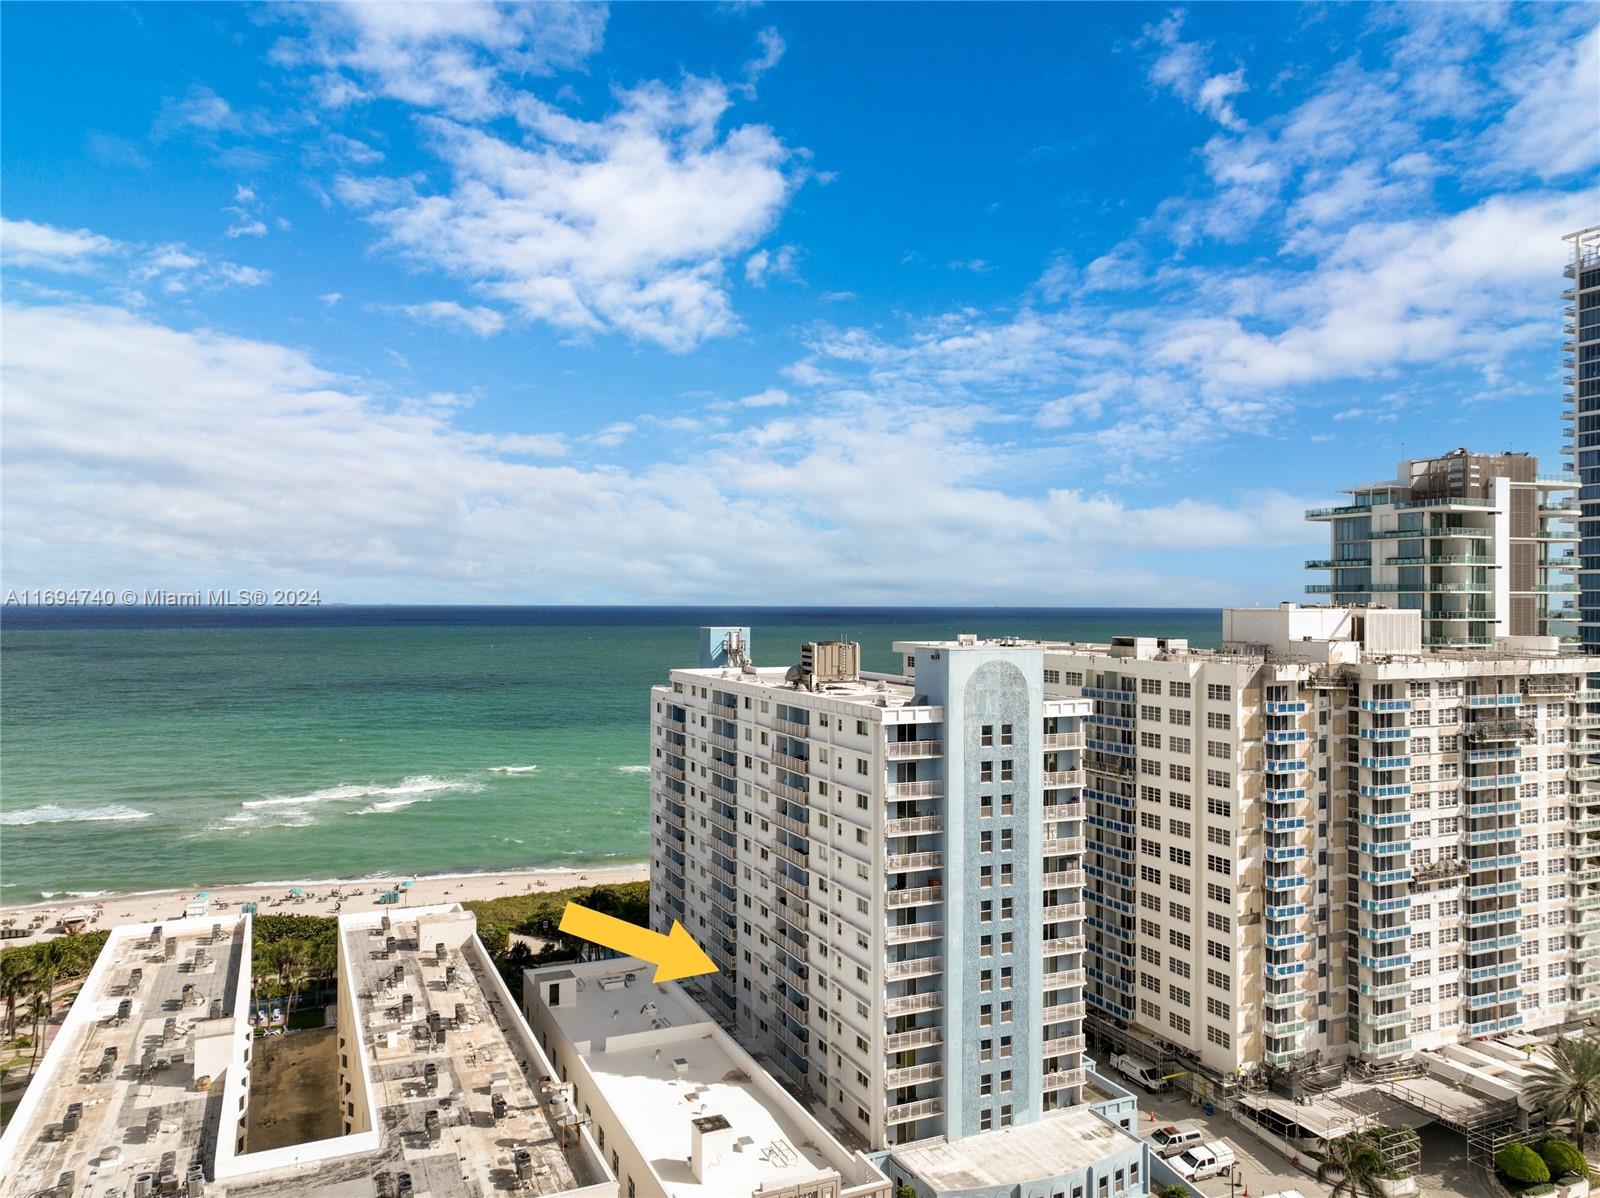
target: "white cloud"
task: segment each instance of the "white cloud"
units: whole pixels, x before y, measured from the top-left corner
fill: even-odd
[[[1229,130],[1242,131],[1247,125],[1234,109],[1232,98],[1248,90],[1242,66],[1226,73],[1212,73],[1209,66],[1210,45],[1184,41],[1181,36],[1185,13],[1175,9],[1160,22],[1144,27],[1144,42],[1160,49],[1149,68],[1148,77],[1152,84],[1170,90],[1190,106]]]
[[[319,3],[292,10],[305,21],[304,36],[280,40],[273,57],[283,65],[313,69],[312,88],[320,103],[334,109],[380,97],[446,113],[461,120],[483,120],[504,114],[512,93],[502,76],[545,75],[580,64],[601,46],[608,10],[601,4],[496,4],[470,0],[454,3]]]
[[[757,35],[759,53],[745,64],[746,93],[753,96],[755,92],[755,84],[761,77],[777,65],[784,55],[786,48],[784,40],[773,27],[761,29]]]
[[[622,444],[633,433],[637,430],[637,425],[631,422],[621,421],[611,423],[588,438],[589,442],[602,448],[614,448]]]
[[[799,249],[792,245],[783,245],[774,250],[761,249],[750,255],[745,262],[745,279],[756,287],[764,287],[769,278],[790,277],[795,275]]]
[[[759,601],[780,593],[794,601],[1129,602],[1166,587],[1199,604],[1240,597],[1230,584],[1161,576],[1140,558],[1147,551],[1308,543],[1296,497],[1275,493],[1239,496],[1239,502],[1133,507],[1108,496],[1068,489],[1000,490],[1009,455],[980,437],[981,416],[909,406],[787,417],[781,435],[712,445],[693,464],[656,463],[640,471],[525,460],[556,455],[565,445],[555,435],[465,433],[456,404],[382,402],[355,380],[330,373],[294,349],[205,331],[184,332],[112,307],[9,307],[7,320],[7,575],[14,586],[51,585],[86,576],[128,586],[217,585],[218,579],[321,587],[326,599],[545,601]],[[905,575],[883,569],[881,546],[924,563],[911,593]],[[983,570],[969,568],[974,539],[985,545]],[[893,442],[897,469],[881,470],[883,445]],[[737,554],[709,550],[708,528],[719,546],[738,545]]]
[[[1583,14],[1588,28],[1532,45],[1507,66],[1505,85],[1516,99],[1511,108],[1486,136],[1487,160],[1484,169],[1496,174],[1531,173],[1547,181],[1586,172],[1591,176],[1600,162],[1600,137],[1596,130],[1597,82],[1600,78],[1600,27],[1592,24],[1592,12]]]
[[[177,242],[152,245],[120,241],[85,229],[72,230],[30,221],[0,218],[0,259],[11,270],[40,270],[81,275],[96,281],[108,281],[124,287],[154,283],[167,293],[217,289],[228,286],[260,286],[270,280],[270,272],[210,257]]]
[[[118,250],[118,242],[85,229],[72,230],[30,221],[0,218],[0,257],[7,266],[73,272],[88,270],[100,259]]]
[[[791,189],[783,169],[789,153],[764,125],[719,129],[730,103],[724,85],[690,78],[677,88],[651,83],[620,94],[614,113],[593,123],[572,118],[524,93],[518,113],[530,134],[523,145],[453,121],[423,117],[422,126],[455,178],[451,191],[427,195],[404,181],[341,179],[340,197],[367,210],[387,246],[416,262],[460,277],[527,316],[582,334],[614,329],[680,352],[737,327],[724,279],[727,260],[754,245],[774,225]]]
[[[399,306],[395,309],[417,321],[468,332],[480,337],[489,337],[503,330],[506,321],[500,312],[488,307],[466,307],[454,301],[430,301],[425,303]]]
[[[317,297],[326,307],[331,308],[337,304],[343,297],[341,293],[335,291],[322,294]]]
[[[231,239],[242,237],[264,237],[268,231],[265,223],[256,218],[243,215],[239,215],[237,220],[225,230],[225,236]]]
[[[779,388],[769,388],[757,393],[744,397],[738,401],[740,406],[746,408],[763,408],[788,406],[791,396],[785,391]]]

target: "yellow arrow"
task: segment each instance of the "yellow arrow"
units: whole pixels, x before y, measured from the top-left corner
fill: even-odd
[[[657,967],[652,981],[657,984],[682,978],[718,972],[718,967],[678,921],[674,921],[669,933],[665,935],[570,902],[565,908],[559,927],[561,932],[640,959]]]

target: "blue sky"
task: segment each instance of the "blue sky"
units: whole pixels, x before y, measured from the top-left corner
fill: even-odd
[[[1321,538],[1300,512],[1346,485],[1385,476],[1398,458],[1469,446],[1559,458],[1561,233],[1600,222],[1600,38],[1591,6],[734,5],[512,6],[462,5],[5,5],[2,15],[6,586],[311,586],[341,601],[1203,604],[1297,598]]]

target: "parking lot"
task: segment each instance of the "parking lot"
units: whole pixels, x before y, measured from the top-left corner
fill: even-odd
[[[1258,1198],[1293,1188],[1310,1198],[1326,1193],[1326,1186],[1317,1184],[1311,1174],[1300,1170],[1274,1148],[1252,1134],[1245,1125],[1219,1112],[1210,1117],[1183,1092],[1155,1095],[1129,1085],[1139,1100],[1140,1116],[1137,1134],[1146,1139],[1155,1128],[1171,1123],[1190,1123],[1203,1129],[1206,1141],[1223,1140],[1231,1146],[1240,1165],[1241,1184],[1231,1187],[1227,1176],[1208,1178],[1196,1187],[1209,1198]],[[1463,1140],[1436,1125],[1421,1129],[1423,1160],[1418,1174],[1419,1198],[1493,1198],[1493,1193],[1481,1169],[1467,1163]]]

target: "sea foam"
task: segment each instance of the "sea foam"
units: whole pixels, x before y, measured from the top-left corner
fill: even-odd
[[[527,765],[514,765],[495,767],[490,767],[488,772],[509,775],[526,774],[535,772],[540,768],[535,764]]]
[[[79,822],[121,822],[142,820],[151,817],[151,812],[141,811],[122,805],[112,805],[89,808],[66,808],[53,804],[46,804],[18,811],[0,812],[0,825],[9,826]]]
[[[445,779],[427,775],[419,775],[407,778],[396,784],[346,784],[321,789],[301,795],[277,795],[262,799],[242,801],[241,806],[248,808],[304,805],[332,801],[350,801],[358,799],[403,797],[410,799],[434,794],[477,790],[482,788],[477,784],[463,779]]]
[[[648,774],[652,768],[649,764],[629,764],[615,767],[616,771],[627,774]]]

